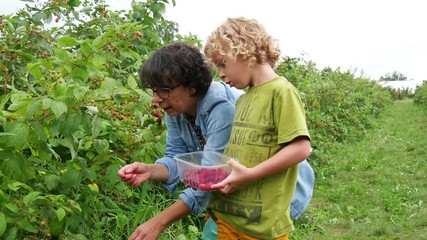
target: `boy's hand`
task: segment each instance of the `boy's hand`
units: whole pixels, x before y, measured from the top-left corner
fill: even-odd
[[[137,162],[130,164],[126,165],[119,170],[118,174],[123,182],[124,182],[128,185],[133,187],[137,187],[143,183],[147,180],[150,179],[151,174],[149,166],[146,164],[138,162]]]
[[[223,193],[227,194],[231,193],[237,189],[238,189],[251,182],[252,182],[251,177],[251,173],[250,168],[248,168],[243,165],[232,159],[230,159],[227,163],[232,167],[232,171],[228,177],[222,181],[216,184],[211,185],[212,190],[218,190],[222,192]]]

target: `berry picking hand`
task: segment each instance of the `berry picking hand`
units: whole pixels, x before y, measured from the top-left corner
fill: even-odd
[[[129,240],[157,240],[164,229],[163,225],[158,222],[156,218],[153,218],[138,226],[136,229],[129,238]]]
[[[243,165],[232,159],[230,159],[227,163],[232,167],[232,171],[228,177],[222,181],[218,183],[211,186],[212,189],[216,189],[222,192],[223,193],[227,194],[231,193],[237,189],[238,189],[251,182],[252,182],[251,177],[251,173],[250,169]]]
[[[134,163],[126,165],[119,170],[118,174],[123,182],[124,182],[128,185],[133,187],[137,187],[143,183],[150,178],[151,174],[150,170],[148,165],[143,163],[137,162]]]

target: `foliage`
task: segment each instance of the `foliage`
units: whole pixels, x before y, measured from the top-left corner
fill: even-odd
[[[401,100],[409,98],[413,98],[414,97],[414,93],[413,92],[409,87],[407,88],[400,89],[396,89],[392,87],[388,86],[389,87],[383,87],[386,88],[390,93],[390,94],[394,100]]]
[[[350,72],[342,72],[338,69],[334,70],[327,68],[320,71],[313,62],[305,60],[301,58],[293,58],[285,57],[276,70],[280,75],[284,76],[290,81],[301,91],[303,101],[305,104],[308,127],[312,136],[312,145],[315,150],[321,151],[325,151],[331,143],[338,141],[345,141],[349,139],[362,136],[365,131],[372,126],[372,121],[381,111],[386,106],[392,102],[389,93],[374,82],[367,79],[354,77]]]
[[[407,77],[403,74],[397,71],[395,71],[391,73],[387,73],[386,75],[380,77],[379,81],[398,81],[407,80]]]
[[[176,40],[177,24],[162,17],[168,0],[154,0],[147,2],[132,1],[132,11],[110,11],[100,0],[60,0],[40,2],[20,10],[17,14],[2,16],[0,22],[1,41],[0,82],[2,89],[0,96],[0,170],[1,183],[0,188],[0,236],[4,239],[14,239],[18,238],[41,239],[52,237],[67,239],[92,237],[102,239],[109,236],[120,239],[130,235],[140,222],[128,222],[137,206],[159,206],[170,202],[169,197],[158,198],[157,195],[165,195],[164,191],[151,184],[134,191],[121,183],[116,173],[120,166],[128,162],[138,161],[151,162],[163,153],[165,136],[161,117],[154,117],[163,114],[151,104],[151,95],[138,88],[137,72],[142,63],[152,51],[167,43]],[[146,208],[138,213],[138,220],[152,215],[156,210]],[[181,39],[198,42],[190,37],[177,36]]]
[[[422,106],[425,109],[427,109],[427,81],[424,81],[422,85],[416,88],[414,95],[414,103],[415,103]]]

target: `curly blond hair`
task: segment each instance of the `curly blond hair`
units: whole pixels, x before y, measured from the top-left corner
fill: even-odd
[[[248,66],[253,66],[256,64],[262,64],[267,62],[273,69],[280,58],[280,50],[278,44],[278,40],[272,38],[258,21],[254,19],[247,19],[243,17],[239,17],[237,18],[229,18],[212,33],[207,39],[204,52],[210,65],[218,65],[218,59],[224,60],[226,58],[234,60],[238,58],[242,59],[246,62]]]

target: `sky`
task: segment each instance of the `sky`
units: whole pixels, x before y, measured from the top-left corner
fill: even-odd
[[[180,34],[193,33],[204,42],[209,35],[213,31],[229,17],[244,17],[257,19],[279,43],[283,56],[302,57],[315,63],[319,69],[329,66],[333,69],[339,68],[344,71],[350,70],[358,76],[362,75],[367,78],[378,79],[382,76],[397,71],[416,81],[427,80],[427,33],[426,29],[427,17],[427,1],[421,0],[263,0],[259,1],[249,0],[176,0],[176,6],[168,5],[166,12],[166,18],[178,23]],[[17,0],[0,0],[0,14],[15,12],[25,4]],[[131,0],[104,0],[113,9],[130,9]]]

